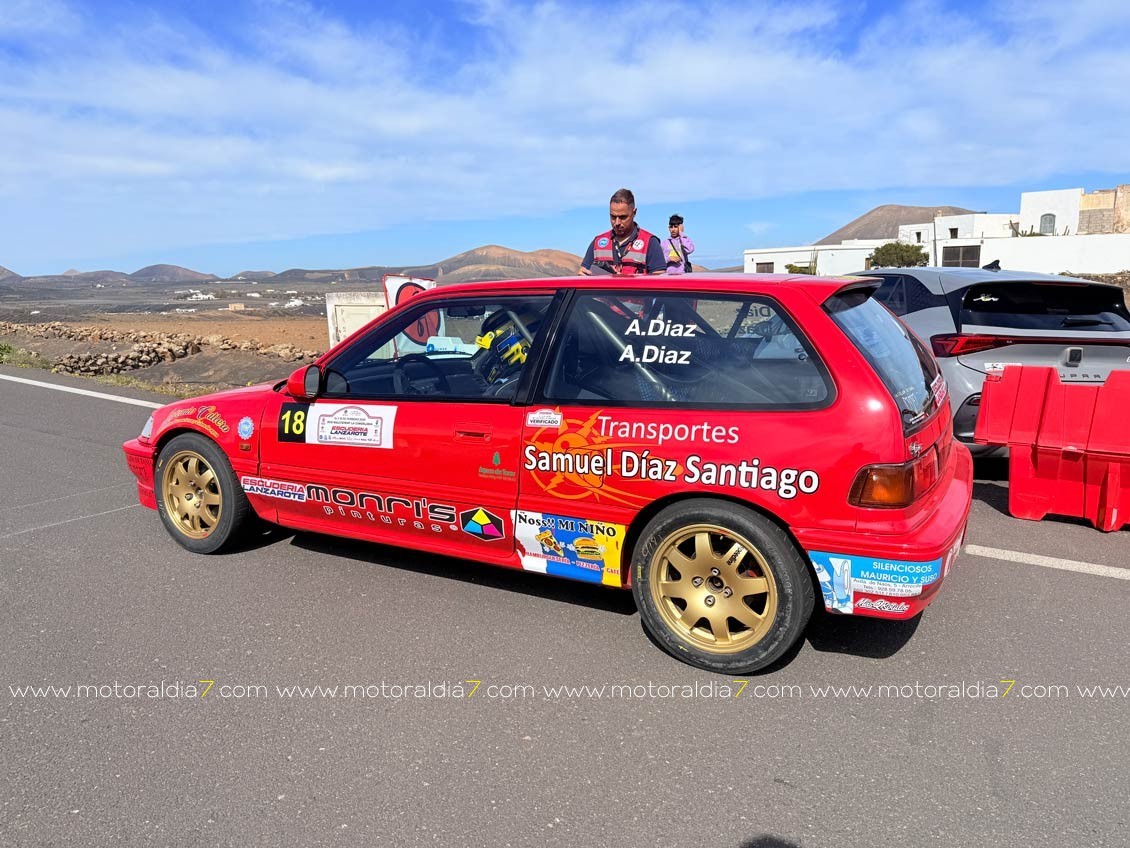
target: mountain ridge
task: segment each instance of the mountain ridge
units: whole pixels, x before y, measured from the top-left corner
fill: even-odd
[[[900,225],[932,222],[936,216],[970,214],[972,210],[951,206],[908,206],[893,204],[885,204],[876,207],[852,220],[827,236],[813,243],[816,245],[834,245],[850,239],[866,239],[897,238]]]
[[[440,283],[470,282],[497,279],[501,280],[570,275],[576,273],[581,256],[554,249],[520,251],[496,245],[484,245],[433,263],[413,266],[377,265],[343,269],[314,269],[292,268],[276,273],[268,271],[243,271],[225,278],[170,264],[149,265],[131,273],[109,270],[79,272],[71,268],[62,274],[23,277],[0,267],[0,279],[23,288],[76,288],[104,286],[139,286],[163,284],[190,284],[226,281],[269,280],[277,284],[380,281],[385,274],[401,274],[431,278]]]

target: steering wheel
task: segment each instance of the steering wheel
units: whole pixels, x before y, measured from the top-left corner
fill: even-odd
[[[393,377],[395,391],[399,394],[404,394],[411,381],[404,376],[405,365],[414,362],[423,364],[437,377],[437,389],[444,394],[449,394],[451,390],[447,377],[442,368],[433,360],[423,353],[410,353],[397,359],[394,366]]]

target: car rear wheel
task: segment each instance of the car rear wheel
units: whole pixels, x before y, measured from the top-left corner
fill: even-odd
[[[753,511],[730,503],[700,499],[676,503],[657,514],[645,527],[633,553],[633,593],[645,628],[660,645],[677,657],[697,667],[730,674],[752,672],[771,664],[798,641],[813,609],[814,589],[803,559],[784,531],[771,521]]]
[[[218,552],[238,537],[248,521],[250,506],[227,458],[215,443],[200,435],[190,433],[176,436],[164,446],[158,457],[155,476],[158,486],[157,499],[158,511],[167,530],[177,542],[190,551],[207,554]]]

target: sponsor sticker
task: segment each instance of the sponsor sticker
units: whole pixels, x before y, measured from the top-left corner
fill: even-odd
[[[242,487],[246,493],[298,502],[305,502],[307,498],[305,485],[296,483],[249,476],[242,476],[240,480]]]
[[[466,533],[488,541],[505,539],[505,526],[502,519],[482,507],[472,509],[461,512],[459,516],[461,529]]]
[[[546,408],[528,412],[526,419],[526,426],[540,428],[545,427],[554,428],[558,428],[562,425],[563,418],[562,414],[556,410]]]
[[[818,577],[826,608],[833,611],[849,614],[859,605],[853,601],[856,592],[883,596],[889,598],[920,596],[924,586],[934,583],[942,576],[943,558],[927,561],[911,561],[891,560],[815,551],[809,551],[808,554]]]
[[[762,462],[760,457],[752,455],[737,462],[712,462],[697,453],[686,454],[677,447],[656,456],[655,443],[624,441],[620,434],[637,433],[631,422],[616,422],[599,409],[586,419],[566,419],[558,429],[542,428],[530,436],[522,451],[523,468],[543,490],[558,497],[576,500],[584,498],[640,506],[655,500],[653,494],[634,491],[633,483],[644,481],[760,490],[786,500],[815,493],[820,487],[820,475],[813,469],[781,467]],[[706,422],[687,427],[659,424],[641,425],[638,432],[646,438],[732,443],[738,440],[737,428],[715,427]]]
[[[185,407],[172,410],[166,422],[191,420],[203,430],[217,438],[230,432],[230,426],[213,405],[199,407]]]
[[[931,390],[936,406],[941,406],[946,397],[948,389],[946,382],[940,370],[931,384]]]
[[[491,463],[492,467],[480,466],[478,470],[478,477],[485,479],[510,481],[515,479],[517,475],[516,471],[502,467],[502,461],[500,452],[495,451],[492,457]]]
[[[245,415],[239,422],[237,426],[237,432],[241,439],[246,440],[250,439],[254,432],[254,424],[251,418]]]
[[[524,511],[517,511],[515,519],[515,534],[523,569],[571,579],[620,587],[621,550],[627,527],[621,525],[566,516]]]
[[[326,517],[338,519],[350,519],[397,529],[410,529],[440,534],[450,531],[458,531],[456,507],[450,504],[432,501],[425,497],[412,497],[339,487],[329,487],[317,484],[306,484],[305,489],[307,500],[321,509]]]
[[[908,611],[911,606],[906,602],[893,602],[880,598],[862,598],[855,601],[855,608],[860,609],[892,613],[904,613]]]
[[[386,446],[383,439],[383,419],[379,414],[373,415],[360,406],[349,406],[330,413],[323,412],[318,416],[316,438],[319,443],[380,447]]]

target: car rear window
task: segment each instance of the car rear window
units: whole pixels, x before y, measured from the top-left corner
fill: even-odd
[[[913,430],[931,415],[944,395],[941,390],[942,378],[933,357],[913,334],[881,304],[870,297],[870,290],[859,289],[835,295],[823,306],[832,319],[845,333],[878,374],[898,405],[905,431]]]
[[[797,325],[774,301],[766,297],[635,291],[578,294],[556,343],[542,398],[547,401],[700,408],[811,409],[830,403],[832,386],[825,367]]]
[[[1060,331],[1081,330],[1089,332],[1130,332],[1130,318],[1122,291],[1117,288],[1097,285],[1012,281],[1000,281],[972,285],[962,292],[960,315],[961,324],[1023,329]]]

